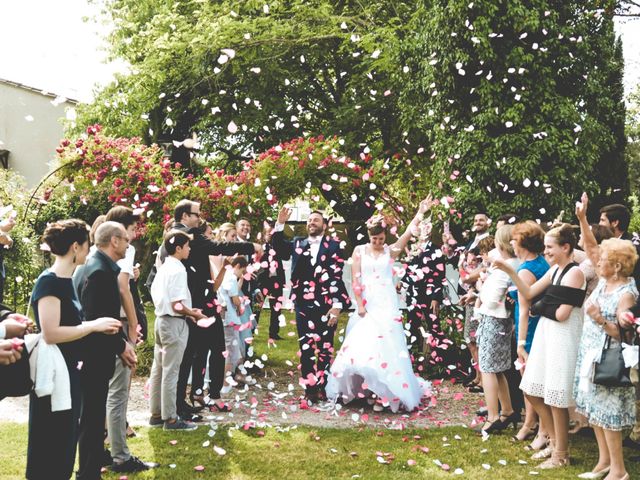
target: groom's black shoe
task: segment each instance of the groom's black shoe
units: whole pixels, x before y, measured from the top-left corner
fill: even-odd
[[[313,403],[317,403],[319,399],[319,395],[317,390],[313,390],[307,389],[304,394],[304,398],[308,401]]]

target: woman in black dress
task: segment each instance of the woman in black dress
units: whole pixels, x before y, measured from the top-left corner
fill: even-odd
[[[88,227],[84,221],[70,219],[49,224],[42,238],[55,258],[53,265],[38,277],[32,293],[31,302],[37,324],[42,334],[40,341],[52,345],[57,345],[64,359],[68,371],[71,397],[71,409],[52,412],[51,395],[38,397],[33,391],[30,396],[29,434],[28,445],[26,478],[30,480],[43,479],[69,479],[72,475],[76,453],[78,422],[81,410],[79,372],[83,359],[82,338],[91,333],[100,332],[107,334],[116,334],[121,325],[118,319],[104,318],[84,323],[80,304],[70,278],[77,265],[83,264],[89,250]]]

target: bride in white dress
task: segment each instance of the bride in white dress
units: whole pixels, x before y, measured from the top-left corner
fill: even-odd
[[[417,376],[413,372],[393,277],[393,262],[403,252],[412,235],[412,229],[421,221],[424,214],[431,206],[431,197],[421,201],[418,213],[402,236],[391,246],[385,245],[386,229],[381,217],[373,217],[367,223],[370,242],[355,248],[352,257],[352,285],[358,308],[351,316],[346,331],[346,337],[331,367],[326,390],[327,399],[347,403],[356,398],[366,398],[375,402],[374,411],[380,411],[387,406],[395,413],[401,405],[406,411],[412,411],[419,405],[422,397],[429,392],[430,384]]]

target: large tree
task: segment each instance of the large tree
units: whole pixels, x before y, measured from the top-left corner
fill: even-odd
[[[294,0],[271,2],[251,0],[105,0],[105,13],[112,17],[115,27],[110,38],[113,56],[126,60],[131,65],[131,74],[118,76],[116,81],[100,92],[93,105],[79,107],[78,132],[85,124],[101,123],[110,135],[141,136],[148,142],[179,141],[195,133],[200,137],[204,155],[223,159],[230,169],[257,152],[304,134],[338,135],[345,140],[345,151],[354,156],[367,148],[378,153],[398,151],[403,141],[392,74],[398,67],[394,62],[398,42],[404,37],[416,1]]]
[[[404,123],[427,132],[433,150],[434,182],[445,191],[455,192],[458,209],[487,208],[492,215],[513,211],[531,218],[549,219],[563,210],[572,210],[573,202],[583,190],[600,193],[607,189],[626,188],[626,170],[619,163],[620,146],[613,130],[624,116],[618,85],[622,75],[616,48],[612,17],[615,2],[524,0],[480,1],[441,0],[422,4],[425,15],[415,15],[414,32],[404,54],[416,78],[404,93]],[[607,165],[622,169],[618,177],[597,175]]]

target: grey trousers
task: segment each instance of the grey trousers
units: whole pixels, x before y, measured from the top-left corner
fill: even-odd
[[[176,395],[180,367],[187,344],[189,333],[187,322],[183,317],[159,316],[155,322],[155,335],[154,358],[150,376],[150,410],[152,416],[159,416],[166,421],[177,417]]]
[[[131,369],[125,366],[120,358],[116,356],[115,363],[115,370],[109,384],[109,388],[107,400],[107,425],[111,447],[111,453],[112,457],[117,464],[128,460],[131,456],[130,452],[127,445],[126,427],[128,402],[129,396],[129,387],[131,375]],[[124,320],[122,322],[124,333],[128,332],[128,322]]]

